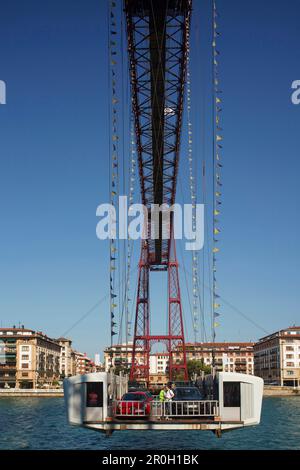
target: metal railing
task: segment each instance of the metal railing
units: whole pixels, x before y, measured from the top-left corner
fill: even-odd
[[[152,402],[151,405],[152,416],[159,417],[185,418],[186,417],[211,417],[218,416],[219,412],[218,401],[214,400],[198,400],[196,401],[180,401]]]
[[[115,400],[113,403],[113,416],[117,417],[151,417],[156,419],[173,418],[208,417],[212,417],[219,416],[219,405],[217,400],[177,401],[168,401],[162,402],[155,400],[146,403],[142,401],[129,401]]]

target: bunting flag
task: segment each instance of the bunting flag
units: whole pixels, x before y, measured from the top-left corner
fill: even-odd
[[[111,92],[110,105],[110,143],[109,147],[110,153],[110,202],[116,209],[118,206],[119,184],[119,168],[118,159],[119,161],[118,148],[119,139],[118,130],[118,121],[119,99],[117,95],[117,84],[118,48],[118,41],[116,29],[117,13],[117,3],[114,1],[109,1],[109,43],[108,47],[110,71],[110,88]],[[118,257],[118,251],[114,239],[110,239],[110,296],[110,310],[111,332],[111,345],[113,345],[113,338],[117,333],[116,331],[117,323],[113,320],[117,317],[115,313],[119,303],[117,300],[118,296],[116,286],[116,276]],[[111,222],[116,222],[112,220]]]
[[[130,143],[129,182],[129,205],[133,204],[135,186],[136,176],[136,147],[134,126],[134,122],[133,111],[131,113],[131,120]],[[131,300],[129,296],[130,290],[130,272],[131,266],[132,244],[132,240],[128,236],[127,245],[127,274],[126,281],[125,304],[125,313],[126,343],[132,335],[131,330],[132,323],[130,320],[130,304]]]
[[[197,193],[194,174],[193,143],[193,132],[191,116],[191,82],[190,59],[190,37],[188,31],[187,36],[187,55],[186,62],[187,78],[186,82],[187,96],[187,130],[188,134],[187,139],[188,147],[187,151],[190,189],[190,195],[192,203],[192,230],[196,232],[196,211]],[[199,305],[200,300],[198,294],[198,288],[199,284],[198,277],[198,251],[191,251],[192,261],[192,303],[191,307],[192,311],[192,323],[194,334],[194,339],[196,343],[199,339],[198,337],[199,331],[199,314],[200,310]]]
[[[212,51],[213,73],[212,79],[213,87],[213,139],[214,143],[213,158],[214,174],[213,213],[213,224],[212,271],[213,275],[212,310],[212,338],[215,342],[216,334],[216,329],[220,324],[215,320],[222,314],[218,311],[221,306],[218,300],[220,297],[217,293],[217,259],[215,254],[220,252],[220,248],[216,246],[219,242],[219,236],[221,232],[219,216],[221,215],[220,207],[222,203],[221,198],[222,195],[219,189],[222,187],[222,180],[221,169],[223,168],[222,157],[223,139],[221,122],[222,102],[220,86],[219,70],[220,50],[218,46],[218,39],[220,36],[218,29],[218,23],[217,19],[219,15],[217,11],[216,0],[213,0],[212,11]]]

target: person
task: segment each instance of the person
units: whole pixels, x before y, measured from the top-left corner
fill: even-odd
[[[160,402],[164,402],[166,398],[165,395],[165,387],[163,387],[160,392],[159,395],[159,400]]]
[[[166,414],[170,415],[172,412],[172,400],[174,396],[174,393],[172,389],[167,385],[165,387],[165,399],[167,402],[166,410]]]
[[[89,393],[88,396],[87,406],[92,407],[96,407],[98,403],[98,394],[94,391],[93,391]]]
[[[163,387],[160,392],[159,395],[159,401],[161,405],[160,404],[161,412],[161,417],[164,417],[164,410],[165,394],[165,387]]]

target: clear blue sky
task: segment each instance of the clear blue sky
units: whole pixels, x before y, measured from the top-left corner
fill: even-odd
[[[11,0],[0,5],[0,79],[7,83],[7,104],[0,107],[0,318],[3,326],[21,323],[55,337],[65,332],[100,299],[108,293],[108,244],[97,240],[95,233],[97,204],[107,201],[108,188],[107,61],[106,15],[108,2],[101,0],[44,0]],[[220,24],[221,77],[224,94],[223,115],[224,139],[224,203],[219,271],[220,294],[268,332],[300,322],[298,293],[299,285],[299,141],[300,106],[291,105],[291,82],[300,78],[299,20],[300,1],[219,0]],[[209,158],[210,143],[209,124],[209,1],[194,0],[194,26],[199,29],[192,42],[192,55],[194,78],[193,104],[198,112],[193,131],[199,141],[199,154],[204,150]],[[109,306],[107,300],[70,331],[69,335],[78,349],[93,354],[109,343]],[[217,340],[254,340],[264,333],[223,304]],[[156,298],[155,309],[160,306]]]

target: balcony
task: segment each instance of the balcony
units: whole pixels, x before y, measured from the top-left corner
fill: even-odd
[[[16,363],[14,362],[15,363],[4,364],[0,364],[0,371],[11,370],[16,370]]]

